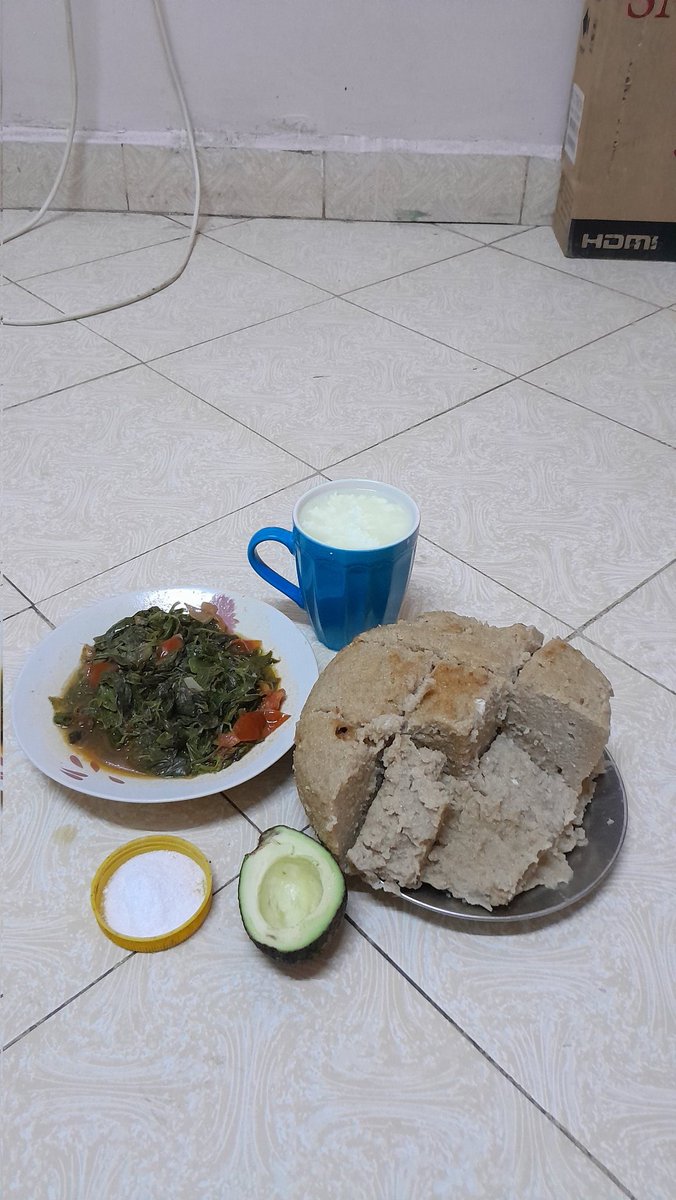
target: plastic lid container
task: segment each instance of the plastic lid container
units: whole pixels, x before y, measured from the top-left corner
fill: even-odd
[[[212,901],[212,875],[209,862],[198,848],[184,839],[169,835],[151,835],[127,843],[110,854],[102,863],[94,875],[91,885],[91,903],[97,921],[104,934],[116,944],[126,949],[139,952],[152,952],[164,950],[177,945],[189,938],[203,923],[210,909]],[[173,929],[154,936],[146,937],[131,936],[117,931],[106,922],[104,904],[104,890],[112,877],[122,865],[135,857],[154,851],[170,851],[185,855],[199,865],[204,875],[204,897],[199,906],[184,923]]]

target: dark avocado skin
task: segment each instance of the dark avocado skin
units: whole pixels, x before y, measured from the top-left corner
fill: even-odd
[[[322,950],[326,949],[337,933],[345,912],[347,904],[347,890],[345,889],[342,903],[329,925],[320,936],[307,946],[297,950],[285,952],[278,950],[270,945],[259,942],[246,931],[251,941],[267,956],[281,965],[291,965],[309,960],[319,954]],[[242,914],[240,902],[240,916]]]
[[[259,941],[251,935],[248,931],[242,906],[241,885],[241,874],[238,886],[238,902],[240,914],[245,931],[252,942],[267,956],[281,965],[291,965],[309,960],[317,955],[326,948],[336,935],[345,913],[347,905],[347,888],[343,877],[343,894],[341,903],[334,916],[328,925],[316,939],[304,947],[289,951],[281,951],[270,945]],[[258,844],[257,849],[281,828],[277,826],[262,833]],[[246,855],[243,864],[250,855]],[[255,850],[250,854],[256,854]]]

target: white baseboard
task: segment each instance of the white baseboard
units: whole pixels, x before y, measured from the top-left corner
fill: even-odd
[[[472,155],[477,156],[494,155],[541,158],[559,160],[562,146],[499,140],[476,139],[472,141],[431,139],[411,140],[369,137],[354,135],[327,135],[307,133],[299,126],[298,130],[272,133],[246,134],[206,131],[195,131],[196,143],[199,147],[278,150],[317,153],[325,152],[360,153],[374,152]],[[85,130],[76,132],[75,141],[90,144],[112,145],[157,146],[179,149],[186,145],[185,131],[181,129],[167,130]],[[4,126],[1,136],[3,142],[64,142],[64,130],[52,127]]]
[[[539,154],[529,153],[530,147],[490,143],[403,143],[378,139],[330,138],[315,146],[301,144],[303,135],[264,136],[214,145],[214,135],[200,134],[198,140],[203,192],[202,212],[228,216],[278,216],[366,220],[537,223],[551,219],[558,186],[559,165],[555,147],[539,147]],[[53,205],[60,208],[165,212],[190,212],[193,202],[192,174],[180,131],[162,133],[82,134],[76,138],[68,171]],[[3,207],[35,207],[41,204],[59,167],[64,135],[55,130],[14,128],[3,130]]]

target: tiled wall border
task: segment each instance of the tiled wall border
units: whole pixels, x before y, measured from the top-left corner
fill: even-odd
[[[543,223],[551,219],[558,185],[559,165],[554,159],[514,155],[423,153],[403,151],[346,152],[204,147],[199,150],[203,189],[202,212],[227,216],[283,216],[366,220]],[[192,209],[192,176],[186,152],[160,145],[76,143],[67,174],[54,202],[55,208],[160,212],[184,212]],[[63,147],[52,141],[7,141],[3,148],[3,207],[36,207],[42,203],[56,172]]]

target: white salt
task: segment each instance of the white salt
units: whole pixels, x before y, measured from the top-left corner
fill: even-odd
[[[142,938],[160,936],[174,930],[186,922],[200,907],[205,895],[205,875],[200,865],[187,855],[176,851],[156,850],[136,855],[122,864],[111,877],[103,891],[103,912],[106,923],[117,932],[125,936]]]
[[[339,549],[369,550],[395,543],[407,537],[411,532],[412,521],[411,514],[406,507],[374,491],[366,490],[325,492],[303,503],[299,516],[300,527],[307,535],[324,544]]]

